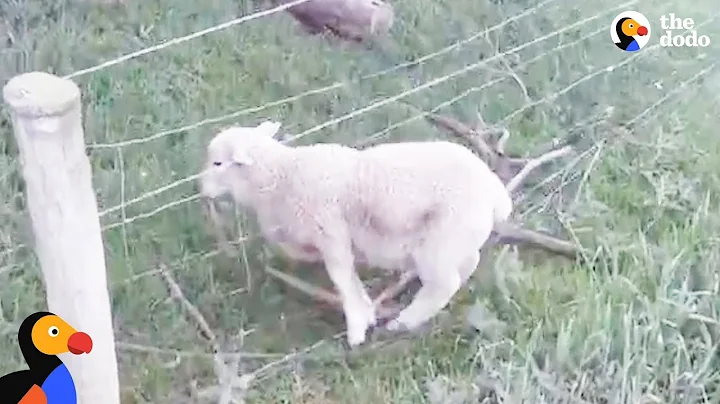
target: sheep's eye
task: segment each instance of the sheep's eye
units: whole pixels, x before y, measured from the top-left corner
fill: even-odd
[[[217,166],[221,166],[222,164],[222,162],[216,162],[218,161],[212,163],[214,164],[212,165]]]

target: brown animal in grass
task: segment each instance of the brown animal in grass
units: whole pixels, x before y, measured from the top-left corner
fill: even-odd
[[[391,5],[381,0],[311,0],[286,9],[310,34],[319,34],[327,31],[343,39],[360,42],[374,36],[384,35],[388,33],[394,21],[394,11]],[[274,0],[276,4],[286,4],[291,0]]]

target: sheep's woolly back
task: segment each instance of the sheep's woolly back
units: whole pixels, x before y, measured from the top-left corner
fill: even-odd
[[[352,190],[348,198],[352,203],[347,218],[354,230],[353,239],[366,260],[376,266],[397,268],[406,264],[405,259],[417,250],[434,243],[439,247],[449,241],[448,247],[457,251],[458,255],[476,251],[485,241],[495,222],[506,220],[512,208],[511,200],[502,183],[486,164],[466,148],[451,142],[436,141],[386,144],[367,149],[361,152]]]
[[[385,144],[364,150],[361,156],[362,168],[360,176],[375,177],[362,180],[363,183],[372,188],[382,188],[396,195],[391,199],[406,198],[408,202],[433,200],[437,203],[444,203],[448,206],[459,207],[467,202],[469,210],[476,201],[479,209],[489,203],[493,205],[494,221],[506,221],[512,210],[512,201],[506,189],[496,174],[491,171],[487,164],[462,145],[444,141],[412,142]],[[384,194],[373,190],[368,193],[373,195]]]

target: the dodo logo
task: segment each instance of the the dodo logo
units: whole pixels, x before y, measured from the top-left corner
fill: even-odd
[[[650,27],[649,22],[645,16],[635,11],[624,11],[616,16],[612,22],[610,29],[611,38],[617,47],[628,52],[634,52],[639,50],[647,44],[650,38]]]
[[[33,404],[48,403],[77,404],[77,394],[74,381],[67,367],[57,355],[68,353],[78,355],[91,352],[93,345],[93,341],[87,333],[77,331],[60,317],[50,312],[37,312],[27,317],[19,327],[18,338],[20,349],[29,369],[17,371],[0,377],[0,395],[2,403],[15,404]]]

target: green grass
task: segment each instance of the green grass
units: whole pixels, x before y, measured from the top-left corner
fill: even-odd
[[[301,138],[297,143],[326,142],[356,143],[416,114],[415,108],[430,109],[472,88],[483,87],[439,111],[472,124],[479,110],[488,122],[497,122],[530,102],[530,106],[503,122],[513,134],[508,147],[515,154],[537,154],[553,140],[575,135],[582,157],[546,167],[562,173],[527,190],[515,216],[530,226],[572,236],[588,249],[587,265],[505,251],[496,255],[494,278],[483,268],[427,333],[370,345],[347,356],[342,340],[330,338],[345,328],[341,316],[325,310],[263,274],[262,242],[254,238],[246,244],[248,262],[206,254],[216,249],[197,200],[150,212],[197,192],[190,181],[102,216],[104,227],[138,215],[146,216],[104,232],[124,403],[199,402],[188,397],[191,383],[202,391],[217,384],[207,344],[154,269],[163,262],[191,300],[202,312],[228,352],[267,353],[239,361],[239,373],[249,373],[291,351],[326,340],[301,356],[263,372],[247,391],[246,402],[341,403],[500,402],[511,403],[679,403],[720,402],[718,348],[720,338],[718,284],[720,209],[720,76],[715,68],[695,81],[686,82],[720,58],[718,19],[698,29],[714,41],[703,50],[644,49],[631,59],[609,43],[608,24],[623,7],[619,0],[576,1],[556,0],[529,15],[418,66],[367,79],[358,78],[439,50],[538,4],[527,0],[395,0],[397,21],[389,38],[369,50],[302,35],[288,14],[279,14],[249,22],[75,79],[82,88],[86,143],[111,143],[137,138],[274,101],[337,82],[347,82],[346,86],[134,145],[91,149],[94,183],[101,211],[198,172],[208,140],[219,127],[234,123],[253,125],[264,119],[278,119],[289,133],[298,133],[472,64],[593,16],[598,17],[454,78]],[[0,77],[3,83],[19,72],[42,70],[64,75],[111,58],[256,11],[262,6],[234,0],[131,0],[115,8],[42,0],[12,0],[0,3]],[[41,273],[31,247],[32,239],[15,143],[6,113],[0,127],[0,280],[0,374],[24,367],[14,334],[24,316],[45,306]],[[650,46],[659,43],[659,15],[673,11],[701,23],[718,9],[715,1],[649,1],[629,5],[649,17],[654,31]],[[448,135],[419,118],[376,137],[378,141],[442,138]],[[486,329],[474,332],[465,319],[471,307],[484,307]],[[321,267],[301,274],[326,283]],[[243,232],[255,234],[252,221],[243,220]],[[139,352],[137,345],[160,348],[157,352]],[[504,65],[511,65],[522,87]],[[610,72],[606,67],[626,62]]]

